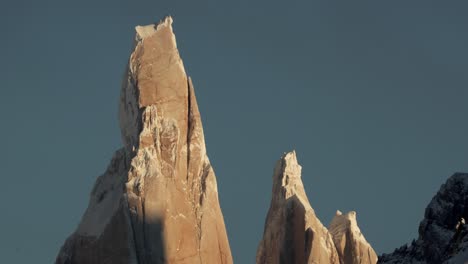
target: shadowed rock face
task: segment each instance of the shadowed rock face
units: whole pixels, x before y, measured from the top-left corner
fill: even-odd
[[[450,264],[461,264],[468,263],[468,227],[466,223],[468,216],[468,173],[455,173],[443,184],[438,192],[433,198],[425,210],[425,215],[419,226],[419,237],[409,245],[405,245],[397,249],[393,253],[381,255],[378,263],[387,263],[391,264],[404,263],[435,264],[445,263]]]
[[[331,234],[339,256],[341,263],[352,264],[371,264],[377,263],[377,256],[371,245],[366,240],[362,234],[357,224],[356,216],[356,212],[352,211],[344,215],[338,210],[329,227],[329,231]]]
[[[339,258],[331,236],[327,230],[316,216],[314,211],[310,205],[303,186],[301,178],[301,167],[297,162],[295,151],[282,156],[276,165],[273,177],[273,184],[271,204],[267,215],[263,237],[258,247],[256,260],[257,264],[270,264],[319,263],[323,264],[332,263],[339,263]]]
[[[124,147],[116,152],[106,172],[98,178],[92,192],[88,207],[77,229],[67,240],[60,250],[56,263],[181,263],[233,263],[218,198],[216,178],[206,153],[202,124],[191,80],[186,75],[183,64],[178,52],[172,28],[172,19],[168,17],[157,25],[141,26],[136,27],[135,47],[130,58],[122,86],[119,116]]]

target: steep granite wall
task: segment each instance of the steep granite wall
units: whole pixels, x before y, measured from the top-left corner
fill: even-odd
[[[168,17],[156,25],[136,26],[135,46],[130,58],[122,86],[120,106],[120,123],[124,147],[116,152],[107,171],[97,179],[86,211],[77,230],[68,238],[58,255],[56,263],[78,264],[129,263],[147,264],[152,263],[190,264],[233,263],[223,218],[218,199],[216,178],[206,153],[202,124],[192,83],[187,76],[178,51],[172,27],[172,18]]]

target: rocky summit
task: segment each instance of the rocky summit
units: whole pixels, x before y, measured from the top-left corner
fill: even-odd
[[[340,262],[345,264],[350,263],[377,263],[377,254],[366,240],[360,230],[357,224],[356,214],[355,210],[342,215],[341,211],[337,211],[335,216],[329,226],[329,231],[331,234],[340,259]]]
[[[66,240],[56,259],[57,264],[154,263],[190,264],[203,263],[233,263],[222,213],[219,205],[216,178],[207,156],[201,119],[191,79],[187,76],[177,48],[171,17],[167,17],[157,25],[136,26],[135,43],[122,85],[119,115],[123,147],[116,152],[105,173],[98,178],[92,191],[88,207],[76,231]]]
[[[256,264],[300,264],[304,263],[311,264],[375,264],[377,260],[376,254],[361,233],[357,225],[355,211],[344,215],[339,214],[333,219],[329,230],[320,222],[309,202],[301,178],[301,167],[298,162],[294,151],[283,155],[276,164],[273,175],[273,183],[271,203],[266,219],[263,237],[259,244],[256,259]]]
[[[421,222],[419,228],[419,237],[411,243],[396,249],[393,253],[385,254],[380,257],[379,263],[392,264],[408,263],[413,264],[463,264],[468,263],[468,227],[465,222],[468,218],[468,173],[455,173],[442,186],[426,208],[424,218]]]

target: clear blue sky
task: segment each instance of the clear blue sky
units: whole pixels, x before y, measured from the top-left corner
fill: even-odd
[[[76,227],[88,203],[88,197],[96,177],[104,171],[114,151],[121,146],[117,115],[117,108],[121,79],[131,48],[135,25],[153,23],[168,14],[173,16],[178,45],[188,73],[193,79],[204,124],[208,153],[217,175],[220,199],[236,264],[253,263],[271,196],[271,179],[274,163],[284,151],[296,149],[309,199],[323,223],[327,226],[336,210],[357,210],[361,230],[379,253],[388,252],[417,236],[417,229],[427,204],[443,182],[455,171],[468,171],[468,51],[467,1],[228,1],[124,1],[2,0],[0,6],[0,76],[2,81],[0,98],[1,178],[0,255],[3,263],[51,263],[65,239]]]

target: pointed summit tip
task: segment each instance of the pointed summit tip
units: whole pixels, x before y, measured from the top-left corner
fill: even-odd
[[[342,223],[353,224],[357,224],[356,218],[357,214],[356,211],[350,211],[344,214],[339,210],[337,210],[335,214],[335,216],[333,220],[340,221],[345,221],[345,222]],[[349,220],[347,221],[345,220]]]
[[[137,34],[137,40],[142,40],[153,35],[155,33],[162,28],[166,28],[168,27],[172,28],[173,18],[170,16],[166,16],[165,18],[161,20],[156,24],[152,24],[141,26],[139,25],[135,27],[135,30]]]
[[[295,166],[293,167],[298,166],[300,167],[299,163],[298,165],[297,156],[295,150],[291,150],[293,151],[285,152],[284,152],[280,160],[284,162],[284,169],[286,169],[288,167]]]
[[[284,152],[281,158],[284,159],[286,159],[288,157],[294,156],[292,157],[296,158],[296,154],[295,150],[291,150],[293,151],[285,152]]]
[[[356,211],[350,211],[349,213],[348,211],[347,217],[350,219],[356,219],[357,214]]]
[[[301,172],[302,168],[299,164],[297,160],[297,158],[295,150],[292,150],[292,151],[284,153],[278,162],[277,165],[279,165],[281,173],[280,174],[280,178],[288,177],[299,178],[301,177]]]
[[[349,211],[345,216],[345,218],[349,221],[350,225],[358,227],[357,226],[357,215],[356,211]]]

